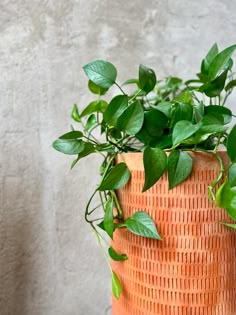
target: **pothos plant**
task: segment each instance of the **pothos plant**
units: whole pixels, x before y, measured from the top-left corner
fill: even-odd
[[[101,247],[104,240],[102,229],[112,240],[114,231],[121,228],[126,228],[132,233],[145,237],[162,240],[154,223],[147,213],[139,209],[130,218],[125,218],[115,191],[122,187],[129,181],[131,174],[125,162],[116,163],[116,156],[126,152],[143,152],[143,161],[145,173],[144,192],[154,185],[164,173],[168,172],[169,189],[173,188],[188,178],[192,170],[193,160],[189,152],[202,151],[214,156],[219,163],[219,174],[208,190],[209,197],[217,206],[225,208],[231,218],[236,221],[236,125],[229,129],[233,115],[230,109],[226,106],[228,98],[236,85],[232,70],[233,64],[232,55],[236,48],[236,44],[219,52],[218,47],[215,43],[202,61],[200,71],[195,79],[185,81],[176,77],[169,77],[163,80],[157,80],[155,72],[144,65],[140,65],[137,78],[128,80],[121,85],[117,81],[117,71],[114,65],[104,60],[96,60],[84,66],[84,71],[88,78],[88,89],[96,98],[81,111],[74,105],[71,115],[76,124],[71,130],[58,138],[53,144],[54,149],[68,155],[75,155],[76,159],[72,162],[71,169],[83,158],[92,154],[99,154],[104,158],[100,168],[101,180],[88,202],[85,211],[85,220],[90,224],[96,235]],[[108,258],[121,261],[129,258],[123,253],[118,253],[108,244],[108,254],[104,248],[104,255]],[[118,298],[121,291],[121,284],[115,272],[111,270],[112,276],[112,287],[114,296]],[[226,169],[218,150],[222,145],[226,149],[230,162]],[[112,86],[116,88],[117,93],[110,101],[104,96]],[[96,194],[100,200],[97,206],[91,206]],[[236,230],[236,224],[223,223]],[[101,131],[101,137],[97,138],[97,130]],[[127,85],[130,85],[128,90],[133,92],[127,93]],[[99,208],[103,209],[101,218]]]

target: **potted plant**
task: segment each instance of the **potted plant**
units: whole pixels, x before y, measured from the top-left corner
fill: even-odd
[[[113,297],[113,314],[129,314],[133,315],[146,314],[235,314],[236,270],[235,250],[236,244],[235,224],[236,216],[236,125],[230,126],[233,114],[227,106],[228,97],[236,85],[232,70],[233,64],[232,55],[236,48],[236,44],[220,51],[215,43],[202,61],[200,71],[195,79],[184,81],[180,78],[170,77],[163,80],[157,80],[155,71],[143,65],[139,66],[138,78],[128,80],[121,85],[117,84],[117,71],[114,65],[104,60],[99,60],[89,63],[83,68],[88,78],[88,88],[97,98],[81,111],[74,105],[71,116],[76,123],[72,130],[59,137],[53,144],[54,149],[66,154],[76,156],[71,168],[88,155],[99,154],[104,158],[100,169],[101,180],[88,202],[85,211],[85,219],[91,226],[105,255],[112,259],[111,268]],[[114,85],[118,92],[110,101],[105,94]],[[103,246],[105,231],[111,239],[111,244]],[[98,206],[91,206],[95,195],[99,196],[100,202]],[[97,138],[97,130],[101,130],[101,136]]]

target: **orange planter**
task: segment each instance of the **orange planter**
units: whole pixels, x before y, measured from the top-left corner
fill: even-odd
[[[216,207],[208,199],[207,188],[218,177],[219,168],[217,161],[211,156],[201,153],[192,154],[194,161],[194,166],[190,178],[180,185],[169,191],[166,174],[150,189],[146,193],[141,193],[144,180],[142,153],[130,153],[122,155],[132,174],[131,181],[123,188],[118,191],[118,195],[125,217],[129,217],[136,211],[144,210],[152,217],[163,240],[159,241],[137,236],[123,229],[117,230],[114,235],[113,246],[118,252],[128,254],[129,260],[122,262],[112,262],[112,267],[121,280],[123,289],[119,300],[113,299],[113,315],[236,315],[236,232],[220,224],[219,221],[230,221],[225,211]],[[227,163],[226,153],[221,153],[225,163]]]

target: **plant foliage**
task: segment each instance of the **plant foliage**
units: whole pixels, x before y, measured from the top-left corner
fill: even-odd
[[[187,179],[191,173],[193,165],[192,152],[202,151],[214,156],[219,163],[219,175],[209,187],[209,197],[220,207],[225,208],[231,219],[236,220],[236,125],[230,126],[233,114],[227,106],[228,97],[234,89],[236,85],[232,70],[233,64],[232,56],[236,48],[236,44],[219,52],[217,44],[214,44],[201,62],[200,70],[196,78],[186,81],[176,77],[171,77],[161,80],[157,77],[153,69],[143,65],[139,66],[137,77],[129,79],[122,85],[117,83],[117,69],[112,63],[102,60],[94,61],[83,67],[84,71],[88,78],[88,88],[94,98],[81,112],[75,103],[71,115],[76,124],[72,130],[61,136],[53,142],[53,148],[67,155],[76,155],[71,167],[72,169],[83,157],[96,154],[101,155],[104,159],[100,168],[101,180],[90,199],[85,210],[85,218],[95,232],[100,244],[102,239],[101,230],[105,231],[112,240],[115,229],[125,228],[131,233],[161,241],[161,237],[154,222],[148,214],[141,209],[137,209],[130,218],[125,218],[115,191],[127,184],[131,176],[129,169],[124,162],[116,164],[116,156],[126,152],[143,152],[143,161],[145,173],[145,180],[143,184],[143,192],[149,189],[167,172],[169,184],[169,189],[173,189]],[[100,198],[104,213],[104,218],[94,217],[98,206],[91,210],[91,202],[96,193]],[[114,271],[112,271],[112,289],[115,297],[119,298],[121,291],[121,283]],[[109,247],[107,255],[112,259],[125,262],[128,257],[123,253],[117,253],[114,248]],[[218,151],[222,146],[226,149],[230,162],[228,168],[224,166]],[[110,101],[106,96],[107,91],[114,86],[120,90]],[[236,229],[236,223],[222,223],[231,228]],[[133,89],[131,93],[125,91],[126,84]],[[101,130],[101,138],[97,138],[98,130]]]

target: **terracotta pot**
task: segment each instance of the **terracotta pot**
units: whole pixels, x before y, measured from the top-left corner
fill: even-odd
[[[131,153],[122,155],[132,174],[131,181],[123,188],[118,191],[118,196],[126,218],[138,210],[144,210],[152,217],[163,240],[159,241],[145,238],[132,234],[124,229],[115,231],[113,246],[118,252],[128,254],[129,260],[122,262],[112,262],[112,267],[122,281],[123,291],[119,300],[113,299],[113,315],[236,315],[236,232],[220,224],[219,221],[230,221],[228,216],[224,210],[218,208],[209,200],[207,191],[208,187],[218,175],[219,166],[216,160],[211,156],[201,153],[192,154],[194,161],[193,171],[189,179],[172,190],[168,191],[167,174],[154,186],[145,193],[141,193],[144,181],[142,154]],[[226,153],[222,152],[222,159],[227,163]]]

